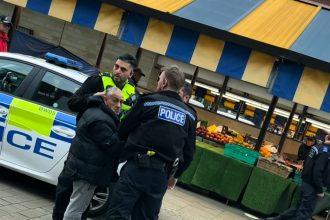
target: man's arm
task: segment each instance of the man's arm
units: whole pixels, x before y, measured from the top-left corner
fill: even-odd
[[[183,163],[179,163],[179,166],[177,171],[174,176],[174,178],[178,178],[188,167],[193,159],[193,156],[195,152],[195,148],[196,132],[196,122],[193,122],[189,129],[188,133],[188,137],[186,138],[185,143],[183,150],[183,159],[184,159]]]
[[[301,144],[298,151],[297,160],[300,161],[298,160],[303,160],[303,154],[304,148],[303,150],[304,146],[303,145],[305,144]]]
[[[97,146],[101,148],[106,152],[112,157],[119,157],[119,156],[121,149],[119,142],[120,143],[119,139],[117,135],[109,125],[103,121],[95,121],[88,126],[88,130],[90,131],[91,139],[95,142]]]
[[[93,77],[93,76],[88,78],[76,92],[72,95],[68,101],[68,106],[71,111],[76,112],[84,112],[87,108],[87,98],[93,95],[97,92],[100,92],[100,85],[102,82],[100,81],[100,77]]]
[[[313,173],[313,180],[316,187],[317,192],[319,193],[323,193],[323,174],[328,161],[328,155],[323,153],[317,158],[314,164]]]
[[[143,116],[144,110],[145,109],[143,105],[144,104],[143,99],[144,98],[139,98],[137,102],[131,109],[127,114],[121,121],[118,131],[118,135],[121,140],[126,140],[130,132],[134,130],[137,126],[138,127],[141,122]]]

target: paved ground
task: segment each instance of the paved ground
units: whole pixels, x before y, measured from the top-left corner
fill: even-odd
[[[206,197],[178,187],[176,189],[168,191],[165,196],[160,216],[160,220],[212,220],[239,220],[250,219],[245,217],[242,211],[233,208],[215,200]]]
[[[0,220],[51,220],[51,216],[54,198],[55,187],[27,177],[23,175],[19,175],[6,169],[0,168]],[[175,189],[167,192],[165,197],[160,215],[160,220],[237,220],[252,219],[245,216],[241,210],[228,206],[221,202],[179,187]]]
[[[5,169],[0,168],[0,220],[24,220],[28,219],[41,220],[50,220],[53,206],[55,187],[15,173]],[[160,220],[176,220],[185,219],[189,220],[216,219],[236,219],[234,220],[246,219],[241,211],[229,207],[222,203],[198,194],[186,190],[178,187],[174,190],[168,191],[164,200],[160,216]]]

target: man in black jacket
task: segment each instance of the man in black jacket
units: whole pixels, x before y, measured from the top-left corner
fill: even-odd
[[[68,106],[70,110],[77,113],[77,123],[87,107],[87,101],[90,97],[94,95],[99,96],[103,96],[106,88],[111,87],[116,87],[121,89],[125,103],[123,103],[122,108],[123,111],[127,110],[135,103],[136,95],[135,87],[127,80],[133,75],[133,70],[136,66],[136,59],[132,56],[128,54],[125,54],[118,57],[114,66],[112,74],[108,74],[102,73],[99,75],[94,76],[90,76],[76,92],[72,96],[68,102]],[[70,196],[72,192],[72,178],[68,172],[64,169],[61,173],[58,179],[58,183],[56,193],[56,198],[58,198],[56,201],[53,212],[53,220],[62,220],[64,212],[66,207],[69,202]]]
[[[195,118],[197,118],[197,115],[195,109],[188,104],[190,99],[192,95],[192,87],[190,83],[186,82],[185,82],[183,87],[179,90],[179,93],[178,93],[182,100],[191,110],[194,115]],[[170,177],[168,183],[168,189],[174,189],[176,185],[178,179],[173,176],[174,177]],[[196,137],[193,138],[196,139]]]
[[[298,152],[297,161],[303,161],[307,158],[312,147],[313,146],[316,144],[316,140],[315,137],[309,136],[307,137],[306,138],[306,143],[302,143],[299,148]]]
[[[157,219],[163,197],[166,191],[169,179],[178,178],[188,166],[192,160],[195,149],[195,138],[196,118],[194,112],[183,103],[178,93],[184,83],[184,75],[177,67],[173,66],[163,70],[159,78],[156,93],[145,95],[139,98],[137,103],[132,109],[130,113],[123,119],[118,132],[118,136],[122,139],[127,141],[122,156],[122,160],[127,162],[121,170],[119,180],[116,185],[110,203],[107,219],[126,219],[139,220],[146,219],[150,220]]]
[[[64,214],[64,219],[68,220],[75,219],[81,219],[83,213],[87,208],[97,186],[109,186],[113,174],[119,158],[120,148],[118,139],[116,133],[119,120],[117,116],[120,112],[123,99],[121,90],[115,87],[107,89],[104,98],[100,96],[92,96],[88,98],[87,105],[87,109],[83,114],[78,123],[77,128],[76,135],[71,145],[68,157],[64,166],[64,170],[72,176],[71,183],[73,188],[69,203]],[[55,204],[59,204],[65,201],[56,201]],[[57,197],[56,200],[62,199]]]
[[[330,165],[329,161],[330,157],[330,135],[327,135],[325,138],[324,144],[320,146],[313,146],[310,151],[309,154],[304,163],[304,167],[302,173],[301,197],[299,203],[298,207],[289,209],[278,216],[271,218],[266,218],[269,220],[288,220],[292,219],[299,220],[309,220],[312,216],[312,214],[316,204],[318,198],[324,197],[324,189],[325,187],[329,188],[330,186],[329,174],[330,170]]]
[[[192,87],[190,83],[186,82],[185,82],[183,87],[179,90],[179,95],[184,103],[188,104],[190,99],[192,95]]]

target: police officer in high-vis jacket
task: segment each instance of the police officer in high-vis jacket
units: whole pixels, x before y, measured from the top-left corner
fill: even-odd
[[[122,161],[126,161],[126,164],[121,168],[119,180],[114,188],[108,211],[107,219],[126,219],[139,220],[146,219],[151,220],[158,219],[158,214],[161,206],[162,200],[168,186],[173,189],[173,179],[177,179],[188,166],[192,160],[195,149],[195,139],[196,117],[195,112],[182,102],[181,98],[178,94],[184,83],[184,74],[175,66],[163,69],[159,79],[156,92],[148,95],[141,96],[136,104],[122,121],[118,133],[119,138],[127,141],[122,154]]]
[[[77,121],[78,121],[87,108],[88,98],[93,95],[104,95],[104,91],[109,87],[116,87],[121,88],[124,102],[122,105],[122,112],[127,112],[136,101],[136,94],[135,87],[127,80],[133,75],[133,69],[137,66],[135,58],[128,54],[126,54],[118,57],[114,66],[112,74],[105,73],[98,75],[89,77],[70,99],[68,103],[69,108],[74,112],[78,112]],[[62,220],[67,206],[68,206],[73,187],[72,184],[72,173],[67,169],[63,169],[58,179],[55,204],[53,211],[53,220]],[[83,220],[86,216],[86,212],[83,217]]]
[[[132,56],[128,54],[123,55],[118,57],[114,65],[112,73],[101,73],[95,76],[90,76],[68,101],[68,106],[72,112],[78,112],[77,119],[78,120],[87,107],[87,98],[92,95],[102,95],[107,87],[117,87],[122,90],[124,101],[122,107],[123,113],[127,112],[136,101],[136,94],[135,85],[128,80],[133,74],[133,70],[137,65],[136,59]]]

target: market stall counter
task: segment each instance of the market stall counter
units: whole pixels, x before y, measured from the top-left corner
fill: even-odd
[[[220,195],[228,200],[238,202],[250,209],[265,215],[269,215],[282,212],[290,207],[296,205],[299,198],[299,185],[291,179],[285,178],[255,166],[247,164],[232,158],[226,157],[223,148],[217,148],[197,140],[196,145],[196,151],[193,162],[180,178],[179,181],[185,184],[194,186]],[[330,194],[327,192],[325,198],[320,199],[314,212],[315,214],[326,209],[330,208]]]
[[[223,148],[216,148],[201,142],[196,142],[196,152],[192,163],[180,179],[180,181],[186,184],[190,184],[209,191],[214,192],[224,197],[229,200],[234,201],[238,201],[241,194],[248,181],[253,168],[253,166],[225,156],[223,154]]]
[[[269,215],[273,213],[279,213],[289,208],[290,206],[293,195],[297,186],[291,179],[286,179],[275,174],[269,172],[258,167],[254,167],[242,200],[242,204],[247,207],[253,210],[263,214]]]

